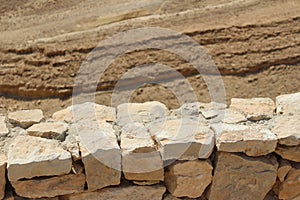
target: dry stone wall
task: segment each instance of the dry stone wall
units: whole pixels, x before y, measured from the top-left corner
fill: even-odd
[[[1,152],[0,157],[0,199],[61,199],[66,200],[107,199],[118,200],[131,199],[136,200],[145,199],[170,200],[181,199],[238,200],[242,199],[253,200],[300,200],[300,93],[277,96],[275,103],[270,98],[232,99],[230,106],[217,103],[188,103],[175,110],[170,110],[164,105],[158,102],[130,103],[120,105],[116,108],[90,103],[74,105],[53,114],[52,118],[45,119],[41,110],[21,110],[16,112],[2,113],[0,117]],[[89,108],[93,108],[94,112],[90,112]]]

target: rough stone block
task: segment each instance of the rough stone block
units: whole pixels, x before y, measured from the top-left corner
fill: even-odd
[[[280,160],[279,165],[278,172],[277,170],[277,175],[280,181],[283,182],[285,180],[286,176],[288,173],[292,168],[291,164],[288,161],[284,160]]]
[[[50,176],[67,174],[71,171],[72,161],[70,153],[64,150],[61,146],[57,140],[50,140],[42,138],[32,136],[28,136],[18,136],[13,143],[9,148],[8,157],[8,179],[11,181],[16,181],[25,178],[29,179],[30,178],[44,176]]]
[[[201,196],[205,190],[212,180],[212,172],[213,168],[209,161],[205,161],[195,160],[193,161],[189,161],[177,163],[173,164],[167,168],[165,175],[165,183],[168,190],[173,196],[178,197],[183,197],[196,198]]]
[[[67,129],[68,131],[68,126],[66,123],[62,122],[45,122],[43,123],[35,124],[31,126],[31,127],[27,129],[27,134],[33,136],[51,139],[64,140]]]
[[[199,123],[196,118],[183,118],[181,119],[169,119],[165,121],[164,120],[160,121],[160,120],[154,122],[149,125],[149,129],[150,133],[155,139],[158,143],[159,149],[162,155],[163,161],[172,160],[192,160],[200,158],[206,159],[210,156],[213,150],[214,146],[214,134],[212,130],[206,125]]]
[[[245,114],[247,119],[249,120],[256,121],[260,120],[269,119],[273,116],[275,109],[275,104],[272,99],[268,98],[258,98],[246,99],[234,98],[232,99],[231,100],[231,104],[229,108],[235,110],[239,111]]]
[[[292,114],[296,115],[300,114],[300,93],[296,93],[292,94],[282,95],[276,97],[276,110],[277,114],[289,115]]]
[[[277,143],[277,138],[275,134],[274,134],[268,129],[266,127],[257,125],[253,126],[240,125],[232,124],[222,124],[216,131],[216,144],[218,151],[233,152],[242,152],[250,156],[259,156],[268,154],[275,151]]]
[[[164,172],[163,163],[160,153],[156,149],[156,147],[149,133],[144,125],[140,123],[134,123],[126,126],[122,129],[121,138],[122,160],[122,170],[126,179],[130,180],[147,181],[163,180],[164,176]]]
[[[240,154],[236,154],[224,152],[218,152],[217,161],[214,175],[209,197],[210,200],[222,200],[259,199],[263,199],[272,188],[276,180],[278,164],[274,156],[266,157],[248,157],[244,155]]]
[[[85,175],[81,173],[82,174],[70,174],[61,176],[36,178],[28,180],[24,180],[16,181],[11,182],[14,189],[17,194],[22,197],[31,198],[41,198],[48,197],[46,198],[69,194],[83,192],[85,183]]]
[[[121,174],[121,151],[116,138],[112,125],[106,122],[102,122],[98,127],[98,123],[85,124],[79,124],[78,129],[79,133],[84,133],[80,135],[80,148],[82,160],[85,167],[85,171],[88,190],[93,191],[100,189],[107,186],[120,184]]]
[[[135,122],[144,123],[148,123],[157,119],[164,118],[169,114],[169,111],[165,105],[159,102],[153,101],[154,102],[136,103],[127,103],[119,105],[117,109],[117,121],[118,125],[123,126],[127,124]]]
[[[9,132],[9,131],[6,125],[6,120],[5,116],[1,116],[0,114],[0,136],[3,136],[8,134]]]
[[[290,146],[278,145],[275,152],[283,158],[288,160],[296,162],[300,162],[300,145],[296,146]]]
[[[224,115],[222,119],[223,124],[224,123],[231,124],[235,124],[247,121],[247,117],[246,119],[245,115],[238,111],[231,109],[226,109],[224,113]]]
[[[288,200],[292,200],[299,199],[300,195],[300,169],[296,169],[294,168],[290,170],[285,180],[281,185],[279,193],[279,199]]]
[[[156,186],[122,186],[106,188],[93,192],[87,192],[78,194],[62,196],[61,199],[64,200],[118,200],[139,200],[143,199],[148,200],[161,200],[166,190],[164,186],[158,185],[154,185]]]
[[[44,118],[43,113],[41,110],[37,109],[32,109],[34,110],[21,110],[13,112],[8,113],[8,118],[10,123],[15,124],[23,128],[27,128],[34,124],[38,123]]]

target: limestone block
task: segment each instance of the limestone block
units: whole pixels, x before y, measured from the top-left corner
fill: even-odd
[[[156,147],[149,133],[144,125],[140,123],[127,124],[122,130],[121,135],[122,163],[122,170],[126,179],[130,180],[145,181],[152,181],[163,180],[164,176],[163,162],[160,153],[156,149]]]
[[[9,148],[8,157],[8,179],[11,181],[16,181],[23,178],[27,178],[27,179],[35,177],[60,175],[67,174],[71,171],[72,161],[70,153],[64,150],[61,146],[57,140],[52,140],[31,136],[23,135],[19,135],[15,140]]]
[[[278,145],[275,152],[283,158],[288,160],[296,162],[300,162],[300,145],[296,146],[290,146]]]
[[[233,152],[242,152],[250,156],[259,156],[268,154],[275,151],[277,143],[277,139],[276,135],[271,132],[270,130],[263,126],[256,125],[252,126],[241,125],[231,124],[223,124],[220,129],[216,129],[216,144],[218,151]]]
[[[212,130],[206,125],[199,123],[196,118],[183,118],[181,119],[175,119],[159,120],[154,122],[149,125],[149,129],[150,133],[155,139],[158,143],[159,149],[161,153],[162,157],[164,161],[171,160],[193,160],[199,158],[205,159],[209,157],[213,151],[214,145],[214,134]]]
[[[43,123],[35,124],[31,126],[31,127],[27,129],[27,134],[33,136],[51,139],[64,140],[67,129],[68,131],[68,126],[66,123],[62,122],[45,122]]]
[[[118,125],[123,126],[127,124],[135,122],[144,123],[148,123],[157,119],[164,118],[169,114],[169,111],[167,107],[163,104],[159,102],[153,101],[152,102],[138,103],[127,103],[119,105],[117,109],[117,121]]]
[[[281,114],[288,115],[292,114],[296,115],[300,114],[300,93],[293,93],[295,94],[291,94],[281,95],[276,97],[276,110],[277,114]]]
[[[246,99],[234,98],[232,99],[231,100],[231,104],[229,108],[235,110],[239,111],[245,114],[247,119],[254,121],[269,119],[273,116],[275,109],[275,104],[272,99],[268,98],[258,98]]]
[[[230,109],[226,109],[224,115],[223,119],[222,120],[223,123],[231,124],[235,124],[247,121],[247,119],[244,114],[243,114],[240,112],[236,110]]]
[[[34,110],[21,110],[13,112],[8,113],[8,118],[10,123],[15,124],[23,128],[27,128],[34,124],[38,123],[44,118],[43,113],[41,110],[37,109],[32,109]]]
[[[273,126],[272,132],[277,135],[278,139],[278,143],[283,145],[290,146],[295,146],[300,145],[300,125],[299,120],[300,122],[300,116],[280,116],[275,118],[272,124]]]
[[[9,132],[9,131],[6,125],[6,120],[5,116],[0,116],[0,136],[3,136],[8,134]]]
[[[83,133],[80,136],[80,143],[79,143],[82,160],[84,165],[88,190],[93,191],[100,189],[107,186],[120,184],[121,172],[121,151],[116,138],[112,125],[106,122],[101,123],[100,125],[97,123],[92,123],[88,124],[84,122],[84,123],[77,126],[79,133]]]
[[[244,155],[240,154],[236,154],[224,152],[218,152],[217,161],[214,175],[209,197],[210,200],[222,200],[259,199],[263,199],[266,195],[272,188],[276,180],[277,174],[277,170],[278,164],[274,156],[264,157],[248,157]]]
[[[294,168],[290,170],[285,180],[282,184],[280,188],[279,195],[279,199],[288,200],[294,200],[298,198],[299,198],[300,194],[300,178],[299,180],[300,174],[300,169],[296,169]]]
[[[82,174],[71,174],[59,176],[49,177],[36,178],[27,180],[23,180],[15,181],[11,182],[17,194],[22,197],[31,198],[53,197],[61,195],[71,194],[74,193],[83,192],[85,183],[85,175],[81,173]]]
[[[209,161],[192,160],[194,161],[188,161],[184,162],[176,163],[168,167],[165,174],[165,183],[168,190],[173,196],[178,197],[185,197],[196,198],[201,196],[205,190],[212,180],[212,172],[213,168]]]
[[[126,199],[135,200],[139,200],[143,199],[148,200],[161,200],[166,190],[164,186],[159,185],[155,185],[153,186],[122,186],[106,188],[93,192],[87,192],[78,194],[62,196],[61,200],[111,200],[128,200]]]

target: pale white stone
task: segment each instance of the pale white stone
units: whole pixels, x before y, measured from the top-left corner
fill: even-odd
[[[292,114],[297,115],[295,114],[300,114],[300,93],[293,93],[295,94],[291,94],[281,95],[276,97],[276,110],[277,114],[282,114],[287,115]]]
[[[154,143],[149,133],[144,125],[140,123],[132,123],[134,124],[129,124],[123,127],[121,134],[122,163],[122,168],[125,178],[129,180],[151,181],[156,180],[163,180],[164,176],[163,162],[161,156]]]
[[[71,170],[72,165],[72,161],[70,153],[64,150],[61,146],[57,140],[50,140],[42,138],[31,136],[24,135],[26,136],[18,136],[9,148],[8,157],[8,177],[10,181],[16,181],[25,178],[29,179],[30,178],[44,176],[50,176],[68,174]]]
[[[27,129],[27,134],[33,136],[41,137],[51,139],[64,140],[67,129],[68,131],[68,126],[66,123],[62,122],[45,122],[43,123],[35,124],[31,126],[31,127]]]
[[[0,136],[5,135],[9,133],[9,131],[6,125],[6,120],[5,116],[0,116]]]
[[[211,154],[213,150],[214,146],[214,134],[212,130],[206,125],[202,124],[198,122],[197,118],[183,118],[181,119],[169,119],[160,121],[160,120],[154,122],[149,125],[149,130],[151,135],[155,138],[158,143],[159,149],[161,153],[162,157],[164,161],[169,160],[175,159],[180,160],[193,160],[199,158],[208,158]]]
[[[43,113],[41,110],[37,109],[32,109],[34,110],[21,110],[13,112],[8,113],[8,118],[10,123],[15,124],[23,128],[27,128],[34,124],[38,123],[44,118]]]

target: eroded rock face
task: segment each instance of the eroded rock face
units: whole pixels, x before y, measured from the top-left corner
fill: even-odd
[[[10,123],[15,124],[23,128],[27,128],[34,124],[38,123],[44,118],[43,113],[41,110],[37,109],[32,109],[34,110],[21,110],[13,112],[8,113],[8,118]]]
[[[293,94],[281,95],[276,97],[276,112],[279,114],[287,115],[294,114],[300,114],[300,93],[295,93]]]
[[[163,180],[164,176],[164,172],[163,163],[160,153],[156,149],[156,147],[149,133],[144,125],[140,123],[132,123],[134,124],[129,124],[122,129],[121,138],[122,160],[122,168],[125,178],[129,180],[150,181],[158,181]]]
[[[244,155],[240,154],[229,153],[223,152],[218,152],[218,156],[214,175],[210,193],[209,198],[211,200],[223,200],[258,199],[263,199],[266,195],[272,188],[276,180],[278,164],[274,156],[266,157],[248,157]]]
[[[256,121],[265,119],[269,119],[273,116],[275,109],[275,104],[272,99],[268,98],[256,98],[248,99],[232,98],[230,107],[231,109],[239,111],[245,114],[247,119],[249,120]]]
[[[68,126],[66,123],[62,122],[45,122],[43,123],[35,124],[31,126],[31,127],[27,129],[27,134],[33,136],[51,139],[64,140],[67,129],[68,131]]]
[[[16,181],[23,178],[30,178],[42,176],[50,176],[68,174],[71,170],[72,165],[72,161],[70,153],[64,150],[61,146],[57,140],[52,140],[31,136],[22,135],[17,137],[13,143],[9,148],[8,157],[8,177],[10,181]]]
[[[124,126],[129,123],[139,122],[140,123],[148,123],[157,119],[164,118],[169,114],[169,111],[165,105],[159,102],[153,101],[154,102],[136,103],[127,103],[119,105],[117,109],[117,121],[118,125],[123,126]]]
[[[174,119],[160,120],[156,121],[149,125],[149,130],[151,135],[155,138],[158,143],[161,154],[164,161],[171,160],[194,160],[200,158],[206,159],[210,156],[213,150],[214,146],[214,134],[212,130],[206,125],[198,122],[197,118],[184,118],[182,119]]]
[[[281,184],[279,194],[279,199],[288,200],[294,200],[299,198],[300,196],[300,168],[294,169],[296,168],[294,168],[290,170],[284,182]]]
[[[20,196],[30,198],[54,197],[56,196],[69,194],[83,192],[85,183],[85,175],[81,173],[76,175],[74,174],[65,175],[46,178],[36,178],[28,180],[24,180],[16,181],[12,182],[12,186],[14,187],[16,193]]]
[[[5,135],[9,133],[9,131],[6,125],[6,120],[5,116],[1,116],[0,114],[0,136],[1,136]]]
[[[100,189],[107,186],[120,184],[121,174],[121,151],[116,138],[112,125],[106,122],[100,124],[98,125],[97,121],[95,125],[94,123],[88,124],[78,124],[77,128],[79,132],[84,134],[80,134],[80,141],[79,145],[82,159],[85,169],[86,178],[88,190],[93,191]]]
[[[86,199],[93,200],[123,200],[127,199],[134,200],[148,199],[155,200],[161,200],[166,190],[164,186],[158,185],[154,185],[156,186],[122,186],[109,188],[105,188],[94,192],[89,192],[71,195],[62,196],[61,199],[64,200],[88,200]]]
[[[212,170],[213,168],[209,161],[205,161],[196,160],[192,161],[188,161],[184,162],[176,163],[168,167],[165,174],[165,183],[168,190],[173,196],[178,197],[185,197],[196,198],[201,196],[207,187],[211,183],[212,177]]]
[[[216,145],[219,151],[232,152],[242,152],[249,156],[259,156],[268,154],[275,151],[277,143],[277,139],[276,135],[271,132],[270,130],[263,126],[257,126],[259,125],[252,126],[228,124],[222,124],[216,131]]]

